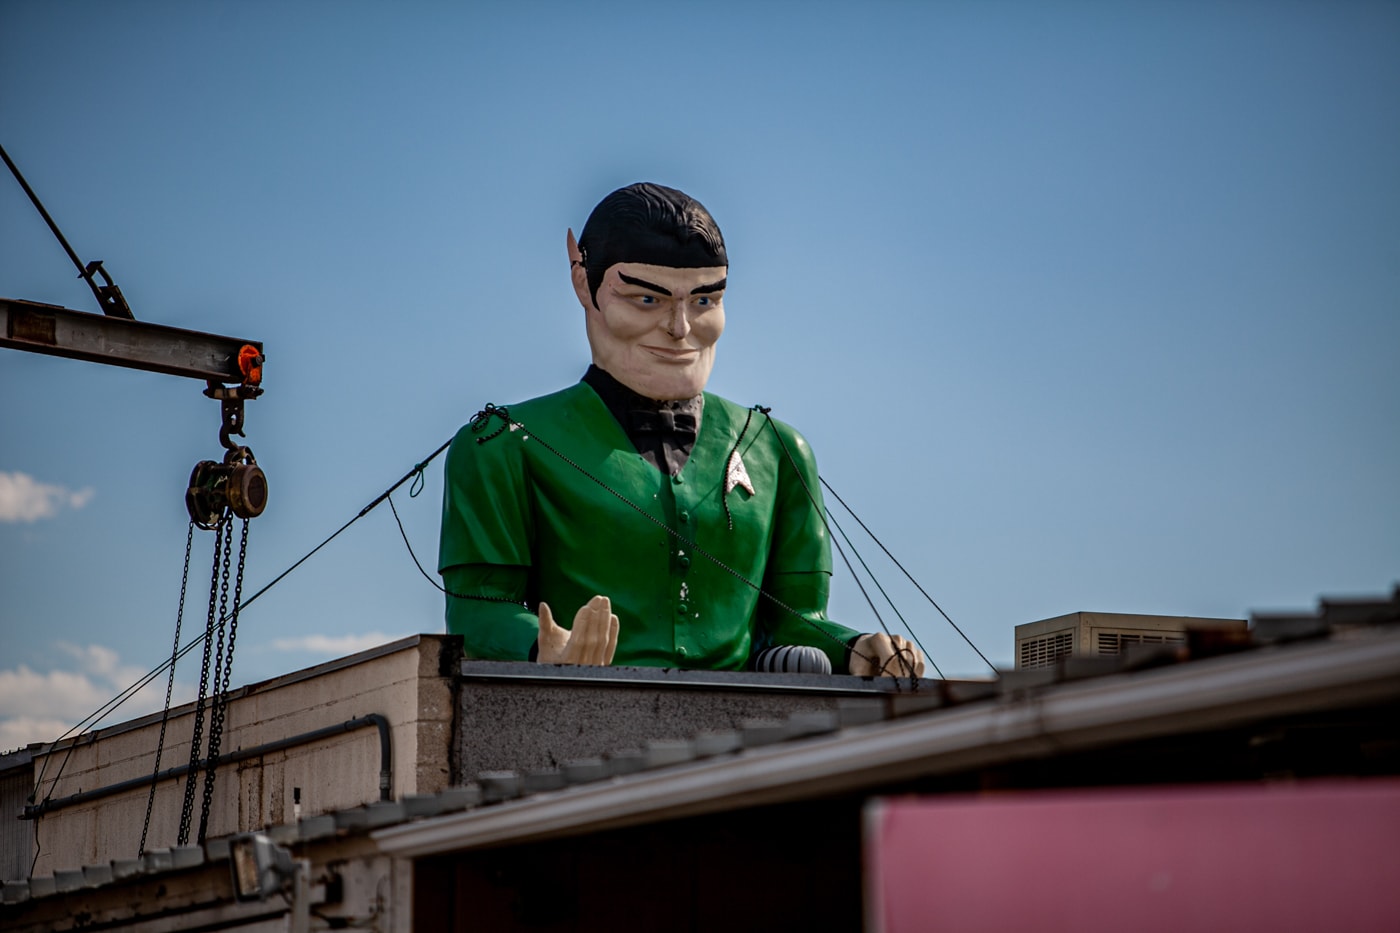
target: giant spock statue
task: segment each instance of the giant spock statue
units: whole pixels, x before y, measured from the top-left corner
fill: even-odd
[[[547,396],[481,413],[457,434],[448,456],[439,566],[447,592],[447,625],[476,659],[744,670],[759,651],[774,646],[812,646],[829,658],[832,670],[862,675],[923,673],[924,657],[901,637],[859,633],[825,618],[832,563],[814,457],[801,434],[777,420],[704,391],[725,320],[726,252],[720,230],[704,206],[680,191],[645,182],[614,191],[593,209],[578,240],[567,234],[572,283],[583,313],[593,362],[579,383]]]

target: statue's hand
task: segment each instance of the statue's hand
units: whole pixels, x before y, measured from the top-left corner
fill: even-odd
[[[574,619],[572,630],[565,629],[555,623],[550,609],[546,603],[539,603],[538,663],[547,663],[603,666],[611,664],[616,648],[619,625],[617,616],[612,614],[609,597],[599,595],[594,597],[578,611]]]
[[[860,636],[853,645],[849,664],[850,674],[861,676],[923,677],[925,660],[921,650],[901,636],[874,633]]]

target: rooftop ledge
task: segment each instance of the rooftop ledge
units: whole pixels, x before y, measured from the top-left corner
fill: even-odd
[[[611,685],[668,689],[736,691],[776,691],[784,693],[814,693],[843,696],[873,696],[936,691],[941,681],[926,678],[911,682],[909,678],[880,677],[876,678],[842,675],[693,670],[641,667],[556,665],[527,662],[469,660],[461,661],[459,672],[462,679],[468,681],[506,680],[515,682],[577,686]]]

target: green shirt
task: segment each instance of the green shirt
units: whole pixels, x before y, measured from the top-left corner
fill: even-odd
[[[447,629],[463,636],[468,654],[482,659],[525,660],[538,635],[537,603],[548,602],[559,625],[571,626],[574,613],[597,593],[608,596],[621,624],[614,664],[709,669],[743,669],[753,649],[775,644],[816,646],[831,658],[834,671],[846,670],[846,643],[858,633],[825,619],[831,560],[814,458],[804,439],[789,426],[705,392],[699,435],[681,473],[671,477],[644,460],[591,386],[581,383],[556,393],[508,407],[513,428],[495,416],[460,429],[448,453],[439,565],[449,592],[494,597],[502,602],[448,596]],[[724,496],[726,466],[736,443],[754,492],[736,485]]]

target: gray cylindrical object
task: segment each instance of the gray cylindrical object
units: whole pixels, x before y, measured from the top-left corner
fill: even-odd
[[[832,668],[829,658],[819,649],[809,646],[776,646],[764,650],[755,657],[754,669],[759,672],[832,674]]]

